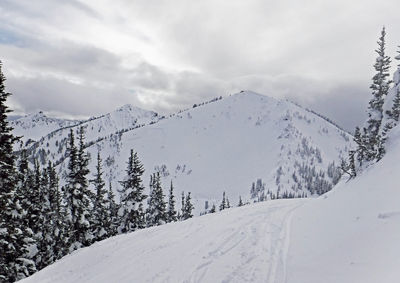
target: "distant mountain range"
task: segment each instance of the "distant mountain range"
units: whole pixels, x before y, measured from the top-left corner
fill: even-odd
[[[100,150],[104,165],[105,179],[117,190],[119,185],[118,181],[123,179],[130,149],[136,150],[145,168],[144,185],[148,184],[150,174],[157,171],[161,173],[165,191],[172,180],[178,197],[182,191],[192,192],[197,212],[205,211],[205,206],[219,203],[224,190],[232,205],[236,204],[240,195],[245,201],[283,197],[316,196],[328,191],[338,180],[338,171],[336,167],[352,145],[352,136],[321,116],[285,100],[278,100],[249,91],[245,91],[228,97],[196,105],[192,108],[166,117],[129,105],[123,106],[110,113],[84,121],[76,121],[48,118],[42,112],[26,116],[11,122],[16,135],[24,135],[23,139],[31,155],[38,157],[43,165],[49,160],[57,164],[62,183],[67,168],[66,143],[71,128],[76,135],[80,127],[85,127],[87,150],[92,157],[90,168],[94,173],[95,157]]]

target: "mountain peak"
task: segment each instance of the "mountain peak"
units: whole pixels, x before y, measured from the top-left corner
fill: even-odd
[[[249,90],[241,90],[241,91],[232,95],[232,97],[241,97],[249,99],[266,100],[270,100],[276,102],[280,100],[267,95],[265,95]]]
[[[138,116],[147,116],[150,112],[151,116],[154,116],[156,113],[154,111],[148,110],[135,106],[131,104],[126,104],[124,105],[119,107],[110,113],[112,115],[119,115],[122,113],[129,113],[129,115]]]

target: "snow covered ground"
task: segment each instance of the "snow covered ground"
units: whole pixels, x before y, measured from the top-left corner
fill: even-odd
[[[342,182],[336,186],[334,190],[319,198],[309,202],[295,212],[292,223],[291,243],[288,256],[287,269],[289,270],[287,282],[299,283],[340,282],[353,282],[374,283],[378,282],[393,283],[400,282],[400,183],[397,175],[400,170],[400,127],[393,130],[388,141],[388,150],[386,156],[378,163],[370,167],[355,179],[348,182]]]
[[[26,283],[65,282],[214,282],[322,283],[337,282],[343,283],[370,282],[399,283],[400,277],[400,190],[397,174],[400,170],[400,128],[395,128],[388,141],[388,152],[381,162],[370,167],[354,180],[344,180],[330,192],[316,199],[275,200],[222,211],[218,213],[194,218],[184,222],[169,224],[111,238],[75,252],[22,282]]]
[[[71,283],[84,282],[88,283],[129,282],[273,282],[277,279],[281,280],[285,278],[285,270],[281,263],[285,261],[289,240],[290,219],[293,211],[303,203],[305,199],[281,200],[255,204],[238,208],[225,210],[223,212],[199,217],[182,222],[146,229],[125,235],[119,236],[97,243],[91,247],[79,250],[21,282],[45,282]]]

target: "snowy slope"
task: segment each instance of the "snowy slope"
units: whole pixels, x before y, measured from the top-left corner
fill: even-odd
[[[289,274],[287,282],[299,283],[340,282],[354,282],[373,283],[377,282],[392,283],[400,282],[400,188],[397,174],[400,170],[399,158],[400,154],[400,127],[396,127],[389,137],[387,153],[381,161],[366,170],[354,180],[339,183],[333,191],[318,199],[312,200],[296,211],[292,221],[291,238],[287,267]]]
[[[111,238],[95,244],[88,248],[79,250],[21,282],[26,283],[45,283],[49,282],[67,283],[152,282],[274,282],[276,278],[284,278],[284,271],[279,264],[285,257],[285,252],[288,241],[290,217],[293,210],[303,203],[305,199],[279,200],[251,205],[235,209],[226,210],[220,213],[199,217],[182,222],[169,224],[142,230],[132,233]]]
[[[153,124],[116,135],[110,136],[87,148],[91,155],[95,157],[99,149],[105,164],[105,180],[113,182],[113,187],[118,188],[118,180],[123,180],[130,149],[136,150],[146,169],[144,183],[148,184],[150,174],[159,170],[163,178],[163,184],[167,187],[172,179],[178,195],[182,191],[191,191],[196,203],[197,212],[203,209],[205,201],[218,202],[222,196],[222,191],[226,191],[232,205],[237,203],[239,195],[248,200],[251,184],[261,177],[265,186],[265,195],[269,191],[271,195],[279,192],[281,196],[286,192],[291,192],[297,195],[306,194],[318,194],[319,190],[328,190],[334,180],[328,173],[328,167],[339,163],[340,156],[346,154],[351,144],[351,137],[327,121],[287,101],[282,101],[250,92],[243,92],[203,106],[188,110]],[[66,167],[66,161],[59,167],[62,173]],[[94,168],[94,159],[90,165]]]
[[[191,219],[183,222],[168,224],[114,237],[77,251],[21,282],[26,283],[58,282],[62,283],[97,282],[215,282],[322,283],[352,283],[356,282],[371,283],[398,283],[400,276],[400,203],[400,192],[396,174],[400,169],[400,127],[396,127],[389,138],[387,155],[379,163],[370,167],[355,179],[350,181],[344,179],[330,192],[318,198],[267,201]]]
[[[72,126],[77,124],[81,121],[47,117],[41,110],[39,112],[27,115],[23,117],[10,121],[10,126],[14,127],[13,133],[14,135],[23,137],[21,139],[24,144],[29,140],[34,141],[38,141],[42,137],[57,129],[64,127]]]

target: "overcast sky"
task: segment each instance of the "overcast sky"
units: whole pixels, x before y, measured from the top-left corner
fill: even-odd
[[[224,96],[247,89],[278,98],[288,98],[330,117],[346,128],[351,129],[363,120],[370,93],[369,87],[373,71],[376,43],[383,24],[387,29],[387,52],[393,58],[400,42],[399,0],[364,1],[234,0],[204,0],[198,1],[176,0],[58,0],[0,0],[0,57],[7,80],[8,91],[14,93],[10,101],[17,114],[42,110],[54,116],[83,117],[102,114],[127,103],[147,109],[168,113],[220,95]],[[392,72],[398,63],[392,62]]]

